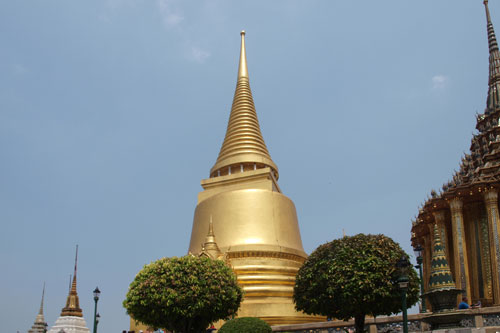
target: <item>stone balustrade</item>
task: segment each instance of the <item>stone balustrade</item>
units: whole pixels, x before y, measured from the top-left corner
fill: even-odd
[[[435,314],[428,312],[408,315],[408,332],[427,332],[431,331],[430,325],[424,322],[423,319],[430,316],[436,316],[459,315],[463,317],[460,321],[460,327],[450,329],[449,331],[464,332],[492,333],[500,331],[500,306],[474,309],[459,310],[443,313]],[[287,325],[272,326],[273,332],[302,333],[319,333],[354,332],[354,320],[344,321],[340,321],[336,320],[327,322]],[[385,316],[373,318],[367,317],[365,321],[365,330],[370,333],[381,333],[402,332],[402,316]]]

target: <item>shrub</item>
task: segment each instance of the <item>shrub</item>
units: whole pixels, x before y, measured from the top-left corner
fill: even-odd
[[[163,258],[145,266],[136,276],[130,287],[123,304],[129,314],[136,320],[152,327],[166,329],[176,332],[199,332],[206,329],[211,322],[228,319],[236,313],[241,302],[243,293],[237,282],[233,272],[223,261],[191,256]]]
[[[250,317],[243,317],[239,318],[233,319],[227,322],[220,328],[219,333],[271,333],[272,331],[271,327],[264,321],[258,318]]]
[[[331,318],[346,320],[354,317],[357,332],[363,332],[365,316],[389,315],[401,311],[401,291],[398,286],[399,273],[396,268],[396,262],[403,256],[408,256],[395,241],[385,235],[369,235],[359,234],[351,237],[344,237],[319,246],[308,258],[297,274],[294,292],[294,299],[297,309],[309,314],[324,315]],[[407,302],[409,308],[419,300],[419,280],[414,270],[410,267],[408,272],[409,286],[407,293]]]

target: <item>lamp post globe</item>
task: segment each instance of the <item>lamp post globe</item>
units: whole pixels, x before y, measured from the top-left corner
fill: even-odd
[[[97,286],[93,292],[95,302],[96,301],[98,301],[100,296],[100,292],[101,293],[98,287]]]

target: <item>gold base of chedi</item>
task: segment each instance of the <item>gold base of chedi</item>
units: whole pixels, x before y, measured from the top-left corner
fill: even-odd
[[[295,207],[292,201],[281,193],[271,169],[266,168],[207,179],[201,182],[205,190],[199,194],[199,201],[195,212],[189,252],[195,254],[204,252],[207,230],[213,230],[221,256],[233,269],[245,293],[242,305],[238,313],[238,317],[259,317],[272,325],[300,323],[325,320],[324,318],[309,316],[295,310],[293,302],[293,289],[296,274],[307,256],[303,250]]]

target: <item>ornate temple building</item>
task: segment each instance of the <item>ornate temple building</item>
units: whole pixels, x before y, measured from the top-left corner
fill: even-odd
[[[241,35],[241,47],[236,87],[225,138],[214,166],[210,169],[209,178],[200,181],[204,190],[199,193],[193,223],[189,252],[198,255],[207,255],[213,258],[222,258],[232,267],[245,294],[238,316],[246,316],[259,317],[271,324],[286,324],[307,322],[325,319],[308,316],[295,310],[292,298],[295,275],[307,256],[303,249],[295,207],[292,201],[282,193],[278,184],[279,172],[268,151],[261,132],[249,83],[245,43],[245,31]]]
[[[500,184],[500,54],[488,6],[488,1],[484,0],[484,5],[486,10],[487,30],[489,49],[489,71],[488,90],[485,112],[477,115],[476,133],[472,138],[469,152],[462,157],[460,168],[453,176],[452,180],[442,186],[442,191],[431,190],[431,195],[421,208],[412,226],[412,245],[421,245],[424,249],[424,279],[426,292],[430,288],[429,283],[433,250],[432,246],[434,237],[433,229],[436,224],[444,251],[452,273],[454,283],[473,304],[481,300],[482,306],[500,305],[500,241],[499,206],[498,195]]]
[[[28,332],[29,333],[45,333],[47,329],[47,324],[44,317],[43,308],[44,303],[45,283],[43,289],[42,293],[42,297],[39,312],[32,327]]]
[[[60,316],[55,323],[47,333],[90,333],[90,331],[87,327],[83,315],[82,311],[79,305],[79,298],[77,292],[77,267],[78,247],[77,247],[75,260],[74,273],[72,282],[68,297],[67,298],[65,307],[63,308]]]

